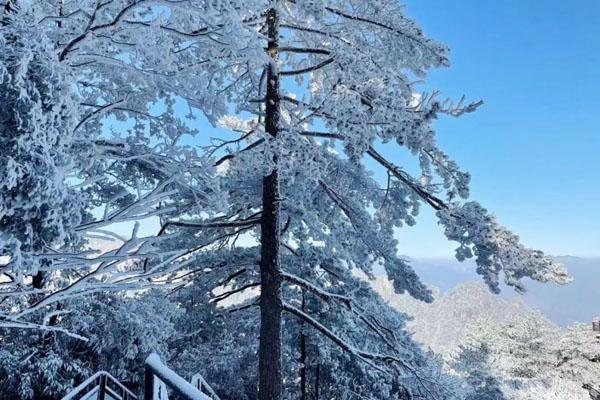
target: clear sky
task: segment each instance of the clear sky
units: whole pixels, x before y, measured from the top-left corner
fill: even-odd
[[[457,0],[405,0],[407,15],[415,19],[428,35],[451,47],[452,67],[433,71],[428,78],[428,87],[437,88],[449,97],[458,98],[464,94],[471,100],[483,99],[485,104],[478,112],[457,119],[445,118],[435,123],[442,147],[464,168],[472,172],[472,197],[494,212],[502,223],[519,234],[526,245],[538,248],[554,255],[600,256],[600,33],[600,1],[518,0],[493,1]],[[400,232],[401,253],[417,257],[451,257],[453,246],[445,241],[431,214],[425,212],[417,226]]]

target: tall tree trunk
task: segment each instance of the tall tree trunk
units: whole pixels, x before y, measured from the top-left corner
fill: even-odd
[[[300,400],[307,400],[307,361],[306,340],[306,336],[304,332],[304,321],[301,321],[300,324],[299,335],[300,333],[300,365],[300,385],[301,395]],[[303,290],[302,293],[302,302],[301,306],[302,311],[305,311],[305,295]]]
[[[319,400],[320,380],[320,362],[321,361],[317,360],[315,375],[315,386],[314,393],[315,391],[314,398],[315,400]]]
[[[39,271],[33,276],[32,281],[32,287],[35,289],[39,289],[37,290],[43,289],[44,285],[44,273],[41,271]]]
[[[279,178],[277,168],[277,158],[274,162],[275,166],[271,174],[263,178],[261,237],[260,241],[261,247],[261,283],[260,306],[261,318],[259,348],[259,400],[280,400],[282,395],[282,365],[281,354],[282,340],[281,325],[282,303],[280,261],[280,205]],[[279,81],[277,62],[278,58],[278,39],[279,33],[277,9],[272,6],[267,13],[268,37],[269,41],[267,50],[272,60],[267,67],[267,80],[265,122],[265,131],[276,138],[279,130],[280,106]]]

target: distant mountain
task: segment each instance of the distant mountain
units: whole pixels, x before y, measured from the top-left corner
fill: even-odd
[[[375,281],[374,286],[379,293],[388,301],[391,306],[413,317],[408,326],[413,333],[416,340],[430,348],[436,353],[446,355],[454,350],[472,326],[483,323],[488,320],[492,320],[503,323],[508,322],[518,315],[532,311],[530,307],[519,298],[508,300],[492,294],[483,283],[475,281],[461,284],[449,290],[442,294],[437,288],[433,288],[434,299],[433,303],[429,304],[416,300],[406,294],[400,295],[394,293],[391,282],[381,277]]]
[[[538,308],[543,312],[553,321],[563,327],[578,322],[590,323],[593,318],[600,316],[600,258],[580,258],[579,257],[557,257],[563,262],[574,279],[569,285],[544,284],[532,281],[528,282],[528,291],[524,297],[527,303]]]
[[[115,239],[97,238],[93,238],[88,241],[86,247],[90,249],[99,250],[97,251],[104,252],[113,250],[121,246],[123,243],[122,241]]]
[[[503,286],[500,297],[506,300],[521,299],[526,304],[538,309],[547,315],[549,319],[560,326],[565,327],[576,322],[584,322],[588,323],[595,317],[600,316],[600,258],[581,258],[569,256],[556,257],[564,263],[575,280],[569,285],[545,284],[526,280],[527,291],[525,295],[516,294],[513,289]],[[468,261],[462,263],[449,259],[410,259],[413,267],[425,283],[438,288],[442,294],[465,282],[482,280],[476,273],[474,262]]]

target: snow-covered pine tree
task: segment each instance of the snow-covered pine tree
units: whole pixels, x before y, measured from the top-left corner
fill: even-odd
[[[95,28],[97,23],[108,29],[115,20],[114,10],[124,11],[136,4],[122,2],[102,16],[98,15],[108,4],[91,1],[72,3],[57,1],[33,2],[12,0],[2,8],[0,72],[1,77],[3,110],[0,128],[2,175],[0,205],[1,292],[3,299],[0,320],[1,327],[61,330],[44,321],[49,317],[53,322],[59,317],[53,305],[68,298],[105,289],[113,290],[139,288],[142,284],[116,281],[115,276],[128,275],[133,252],[141,256],[140,246],[153,238],[140,237],[136,229],[131,237],[109,227],[159,216],[162,212],[157,206],[170,194],[180,189],[191,190],[188,181],[200,181],[204,177],[193,151],[178,143],[179,137],[196,132],[183,124],[174,111],[174,100],[138,71],[115,69],[109,54],[123,54],[119,40],[99,34],[86,38],[90,48],[103,48],[106,60],[85,63],[69,62],[65,51],[81,41],[82,31]],[[98,238],[117,242],[97,256],[85,248],[85,241]],[[111,129],[112,124],[122,124],[117,131]],[[201,196],[208,196],[205,184]],[[106,43],[119,43],[111,48]]]
[[[462,377],[467,385],[467,389],[466,400],[504,400],[506,397],[502,390],[503,380],[494,374],[493,369],[493,365],[495,360],[494,355],[486,342],[481,342],[473,341],[459,345],[458,351],[458,355],[455,360],[451,363],[451,367]]]
[[[600,340],[587,324],[577,324],[562,331],[537,311],[528,311],[512,318],[507,322],[491,321],[473,327],[470,333],[463,341],[449,366],[461,376],[470,385],[472,392],[471,398],[506,398],[518,400],[540,399],[549,400],[569,398],[570,399],[587,400],[590,394],[582,387],[587,384],[594,388],[600,383],[598,379],[599,370]]]
[[[178,314],[176,304],[167,300],[162,291],[127,297],[115,292],[100,293],[61,302],[61,310],[65,312],[59,322],[60,328],[85,337],[87,342],[61,334],[49,336],[44,330],[0,329],[2,344],[0,351],[0,390],[3,400],[52,400],[59,399],[88,377],[101,370],[107,371],[135,392],[141,392],[144,360],[150,352],[158,352],[167,361],[169,355],[167,346],[170,339],[175,336],[174,321]]]
[[[412,224],[420,202],[435,208],[449,238],[459,242],[458,258],[476,257],[480,272],[493,290],[498,290],[498,277],[503,270],[506,283],[522,290],[520,279],[526,275],[542,281],[567,281],[561,266],[536,251],[527,250],[477,203],[460,201],[468,195],[468,176],[437,147],[430,122],[440,114],[458,115],[475,110],[477,103],[465,106],[441,103],[432,96],[417,98],[410,76],[423,75],[427,68],[447,65],[446,48],[424,37],[413,22],[404,17],[397,1],[282,1],[226,2],[201,4],[205,13],[201,25],[173,9],[166,23],[157,23],[166,35],[173,31],[187,63],[202,60],[207,72],[188,78],[208,82],[202,97],[224,102],[218,110],[213,103],[205,110],[210,117],[219,116],[223,126],[240,132],[239,138],[214,145],[213,154],[228,146],[233,150],[214,163],[222,167],[222,184],[229,194],[228,211],[223,214],[224,222],[218,225],[198,217],[165,224],[165,232],[196,230],[194,236],[186,235],[185,240],[207,250],[206,238],[221,238],[219,249],[221,272],[241,263],[252,263],[234,248],[241,233],[250,232],[257,236],[256,258],[260,253],[260,278],[257,282],[247,267],[231,269],[222,279],[235,285],[232,291],[260,286],[261,330],[259,351],[261,399],[278,399],[281,391],[281,311],[288,312],[363,361],[408,370],[401,357],[363,351],[347,336],[334,332],[299,308],[298,287],[339,309],[347,307],[358,321],[364,314],[344,289],[351,271],[360,270],[370,276],[373,265],[380,262],[399,292],[406,291],[426,301],[430,296],[409,266],[397,257],[392,230],[406,222]],[[401,145],[417,156],[422,176],[415,178],[389,160],[375,147]],[[364,159],[369,158],[389,173],[389,186],[382,188],[365,167]],[[294,258],[305,268],[300,276],[282,269],[286,258]],[[368,317],[360,323],[386,336]],[[228,104],[235,106],[235,113],[222,113]],[[215,257],[216,252],[206,252],[198,259]],[[398,347],[389,351],[397,355]]]
[[[568,328],[562,335],[560,341],[557,346],[557,381],[569,381],[573,382],[575,387],[580,388],[584,385],[588,385],[595,389],[600,388],[600,335],[596,332],[591,331],[589,324],[578,323]]]
[[[3,106],[0,116],[0,254],[0,334],[3,344],[0,356],[0,393],[8,399],[53,399],[73,387],[74,382],[100,369],[112,370],[123,379],[129,379],[150,351],[159,350],[164,343],[156,343],[156,326],[167,334],[168,327],[162,318],[145,319],[142,314],[148,310],[157,311],[149,302],[121,299],[119,294],[96,295],[81,301],[75,296],[102,290],[102,283],[86,284],[98,271],[116,274],[126,271],[125,267],[111,272],[111,262],[98,265],[97,260],[86,262],[87,253],[82,246],[87,235],[102,234],[102,225],[121,222],[158,214],[149,205],[158,203],[164,192],[182,186],[184,163],[175,156],[186,152],[184,148],[173,150],[171,133],[178,128],[168,98],[166,110],[161,114],[148,114],[141,85],[131,80],[129,88],[135,87],[143,112],[137,112],[132,102],[120,102],[112,114],[116,118],[134,120],[133,127],[116,138],[102,130],[97,120],[111,107],[110,99],[119,95],[109,84],[119,85],[116,74],[103,75],[108,69],[81,70],[82,66],[72,65],[59,58],[62,36],[68,37],[79,24],[61,18],[63,1],[34,2],[10,0],[0,8],[0,96]],[[164,185],[156,171],[167,172],[170,164],[180,177]],[[135,345],[119,338],[119,329],[100,323],[104,317],[107,323],[121,326]],[[102,256],[126,259],[118,247]],[[92,315],[98,325],[90,326],[86,318]],[[153,137],[146,136],[147,124],[153,127]],[[50,331],[70,334],[76,339],[61,335],[52,335]],[[174,155],[172,160],[164,162],[165,154]],[[177,134],[191,132],[183,126]],[[161,96],[152,90],[152,98]],[[112,299],[114,307],[107,306]]]
[[[484,322],[473,328],[460,347],[456,361],[451,366],[460,373],[466,375],[467,381],[474,384],[475,394],[488,394],[498,392],[503,393],[504,397],[526,399],[526,391],[532,391],[551,386],[551,378],[555,364],[555,338],[560,335],[560,330],[537,311],[530,311],[514,317],[511,321],[504,323],[493,321]]]
[[[398,290],[428,301],[430,295],[409,266],[397,256],[393,230],[404,224],[412,225],[421,202],[435,209],[449,239],[458,241],[457,258],[475,257],[479,271],[492,290],[497,291],[501,272],[506,283],[522,291],[521,278],[565,282],[568,278],[563,268],[540,252],[527,249],[477,203],[467,202],[469,177],[437,145],[430,121],[443,114],[458,116],[474,110],[479,103],[465,105],[438,101],[435,95],[417,95],[413,77],[424,75],[428,68],[448,65],[447,49],[425,37],[415,23],[405,17],[397,1],[332,0],[164,1],[139,0],[84,4],[89,9],[63,9],[64,23],[76,21],[60,42],[59,60],[90,74],[108,71],[155,88],[158,93],[181,98],[239,136],[225,139],[209,148],[204,164],[196,169],[205,174],[194,189],[161,201],[161,210],[138,195],[137,211],[162,213],[161,246],[142,245],[137,241],[120,253],[104,254],[105,259],[149,260],[129,266],[127,277],[99,279],[101,274],[92,275],[105,288],[122,284],[157,283],[166,272],[185,271],[167,280],[170,284],[194,274],[206,273],[218,288],[225,281],[234,293],[253,286],[261,289],[260,399],[278,399],[281,395],[281,311],[294,316],[360,360],[396,373],[415,372],[395,344],[382,353],[371,353],[349,334],[335,332],[300,308],[300,288],[331,308],[345,310],[352,322],[379,335],[386,344],[390,329],[378,325],[346,289],[355,270],[372,276],[373,266],[380,263]],[[405,148],[417,158],[421,173],[414,176],[384,156],[394,147]],[[109,100],[93,104],[102,116],[122,108],[116,89]],[[382,187],[367,168],[381,168],[390,178]],[[303,266],[298,275],[283,269],[286,257]],[[117,260],[102,264],[101,273],[117,269]],[[240,236],[254,236],[257,242],[238,246]],[[149,105],[142,96],[127,99],[140,107]],[[137,96],[136,85],[126,85],[125,95]],[[211,182],[217,182],[208,202],[205,193]],[[203,269],[184,270],[196,261]],[[120,147],[113,141],[107,144],[113,152]],[[137,152],[126,159],[146,159]],[[131,219],[149,214],[130,213]],[[153,171],[165,170],[161,162]],[[259,259],[260,270],[253,269]]]
[[[81,223],[84,212],[84,203],[75,190],[65,182],[70,171],[81,165],[80,160],[72,150],[76,140],[75,127],[79,117],[78,100],[71,88],[74,79],[66,65],[61,65],[49,49],[53,47],[52,41],[23,17],[17,0],[12,0],[3,4],[0,27],[0,99],[3,105],[0,115],[0,211],[0,285],[2,296],[2,311],[0,325],[5,327],[54,329],[57,314],[49,315],[42,325],[24,319],[14,318],[12,314],[39,302],[48,283],[48,273],[52,268],[51,262],[38,255],[51,251],[66,250],[81,242],[74,228]],[[40,340],[37,346],[44,347],[46,341]],[[81,147],[81,156],[87,148]]]
[[[443,372],[441,360],[421,349],[405,328],[406,316],[388,306],[361,276],[347,276],[345,289],[352,292],[354,301],[361,306],[364,319],[390,330],[383,341],[379,331],[370,329],[350,311],[322,301],[309,292],[299,293],[300,302],[299,309],[314,316],[331,331],[353,342],[360,343],[362,348],[373,353],[400,351],[412,370],[405,374],[392,374],[369,363],[360,362],[350,352],[340,352],[338,345],[302,321],[292,317],[283,318],[282,325],[282,396],[286,399],[316,399],[339,398],[356,400],[367,398],[394,399],[407,399],[411,396],[441,399],[460,399],[462,394],[460,380]],[[221,397],[229,398],[256,399],[257,365],[256,356],[260,322],[260,316],[252,306],[257,304],[258,291],[240,296],[228,295],[235,292],[232,286],[211,294],[213,283],[203,275],[197,275],[193,282],[177,290],[172,297],[185,310],[180,314],[176,328],[179,333],[170,344],[173,366],[187,377],[199,370]],[[283,257],[287,270],[301,275],[302,266],[290,257]]]
[[[22,282],[25,275],[33,276],[33,289],[42,289],[41,260],[32,255],[39,254],[56,245],[65,246],[74,240],[70,229],[81,222],[81,204],[75,193],[64,183],[65,175],[75,162],[70,149],[73,144],[73,131],[78,118],[77,102],[69,87],[72,82],[66,66],[61,65],[47,50],[50,45],[47,37],[33,28],[20,18],[14,18],[17,11],[16,1],[8,1],[3,8],[0,43],[0,95],[3,106],[0,112],[0,168],[2,172],[0,179],[0,254],[11,263],[20,265],[20,269],[3,268],[3,279],[13,282]]]

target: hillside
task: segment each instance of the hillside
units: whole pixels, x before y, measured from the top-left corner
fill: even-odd
[[[516,294],[511,288],[502,287],[501,297],[508,300],[517,298],[521,299],[528,305],[539,309],[552,321],[563,328],[577,322],[589,323],[594,317],[600,316],[600,301],[597,284],[600,280],[600,258],[583,258],[567,256],[557,258],[564,263],[575,280],[568,285],[546,284],[525,280],[528,290],[525,295]],[[441,293],[445,293],[459,285],[471,281],[481,282],[481,278],[475,273],[474,262],[467,261],[462,263],[452,259],[432,260],[421,260],[410,259],[411,263],[424,282],[439,289]]]
[[[472,326],[490,319],[501,323],[508,322],[516,316],[531,311],[530,307],[524,303],[522,299],[516,298],[509,300],[493,295],[484,284],[474,281],[461,284],[442,294],[437,288],[433,288],[435,300],[431,305],[415,300],[406,294],[398,295],[394,294],[391,282],[380,278],[376,281],[375,286],[378,292],[395,308],[415,318],[409,323],[409,327],[414,333],[414,338],[418,341],[429,347],[436,353],[446,354],[452,351]]]

